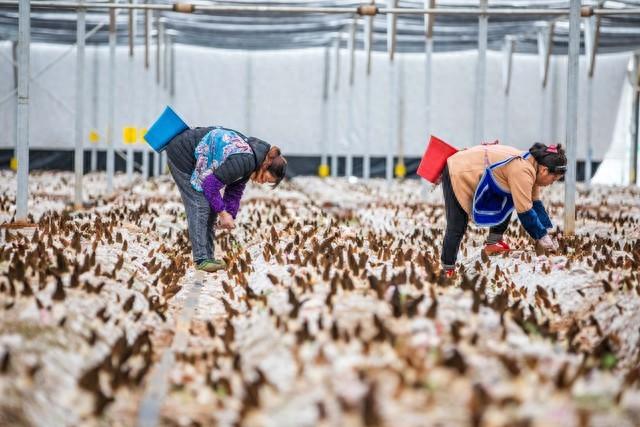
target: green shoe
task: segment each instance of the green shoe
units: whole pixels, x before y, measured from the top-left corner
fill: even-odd
[[[196,267],[197,270],[200,270],[213,273],[214,272],[225,269],[228,266],[224,260],[208,259],[199,263]]]

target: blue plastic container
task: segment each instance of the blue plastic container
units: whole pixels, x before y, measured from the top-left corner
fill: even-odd
[[[168,105],[160,116],[149,129],[145,135],[144,138],[151,147],[157,152],[163,151],[171,140],[177,135],[190,127],[174,112],[174,110],[170,107]]]

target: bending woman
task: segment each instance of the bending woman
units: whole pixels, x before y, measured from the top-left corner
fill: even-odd
[[[547,230],[553,227],[548,215],[540,199],[539,191],[540,187],[547,186],[561,178],[565,173],[567,160],[563,149],[559,146],[536,143],[526,152],[512,147],[497,145],[483,145],[460,151],[449,158],[442,175],[442,181],[447,225],[441,257],[442,267],[448,277],[455,275],[455,264],[460,244],[465,232],[470,215],[477,225],[490,228],[483,250],[489,255],[507,252],[511,249],[504,240],[503,236],[509,225],[512,212],[515,208],[519,219],[528,234],[533,238],[545,249],[556,249],[556,244],[549,236]]]
[[[205,127],[186,130],[172,139],[166,150],[169,168],[180,192],[186,213],[190,241],[192,245],[193,259],[197,269],[212,272],[226,268],[226,264],[223,260],[214,258],[214,227],[217,218],[220,227],[227,229],[235,228],[234,220],[238,212],[245,185],[250,179],[257,183],[269,183],[276,187],[286,175],[287,161],[282,155],[279,148],[257,138],[246,137],[239,132],[221,127]],[[224,196],[220,193],[224,187]]]

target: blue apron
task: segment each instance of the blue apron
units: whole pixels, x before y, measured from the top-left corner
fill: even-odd
[[[489,227],[497,225],[501,223],[508,218],[514,209],[514,205],[511,193],[504,190],[496,181],[493,175],[493,170],[505,165],[515,159],[519,158],[526,159],[531,155],[528,151],[518,156],[514,156],[493,164],[488,164],[488,157],[485,150],[485,159],[486,169],[475,191],[472,204],[472,219],[478,226]]]

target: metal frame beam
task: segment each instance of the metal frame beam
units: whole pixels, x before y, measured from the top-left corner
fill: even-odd
[[[82,181],[84,170],[84,92],[85,48],[86,12],[83,8],[79,8],[77,12],[77,37],[76,60],[76,90],[75,99],[76,103],[75,120],[75,152],[74,156],[75,176],[75,181],[74,204],[77,210],[82,206],[83,198],[83,185]]]
[[[244,6],[234,5],[202,4],[184,3],[180,2],[169,4],[106,3],[87,3],[87,9],[139,9],[177,12],[181,13],[210,12],[216,13],[236,12],[308,14],[318,13],[333,14],[351,14],[356,13],[363,16],[368,16],[380,14],[407,15],[418,15],[431,14],[436,15],[505,16],[566,16],[570,14],[571,8],[485,8],[487,9],[470,7],[464,8],[413,8],[391,7],[381,8],[364,5],[356,7],[316,7],[294,6],[276,6],[266,5],[260,6],[248,5]],[[640,14],[640,8],[602,8],[584,7],[578,12],[582,16],[600,15],[598,16]],[[63,1],[31,1],[31,8],[76,9],[81,6],[79,2]],[[0,6],[18,6],[19,0],[0,0]]]
[[[19,14],[18,47],[17,57],[18,61],[17,115],[17,130],[16,134],[17,158],[18,165],[17,172],[16,217],[16,221],[26,221],[28,213],[28,204],[29,190],[28,186],[29,164],[29,103],[30,47],[30,0],[20,0]]]
[[[567,156],[567,172],[565,178],[564,232],[568,235],[575,235],[575,220],[576,174],[577,131],[578,111],[578,87],[579,65],[580,43],[580,12],[581,0],[570,0],[571,9],[570,20],[568,55],[567,100],[566,130]]]

